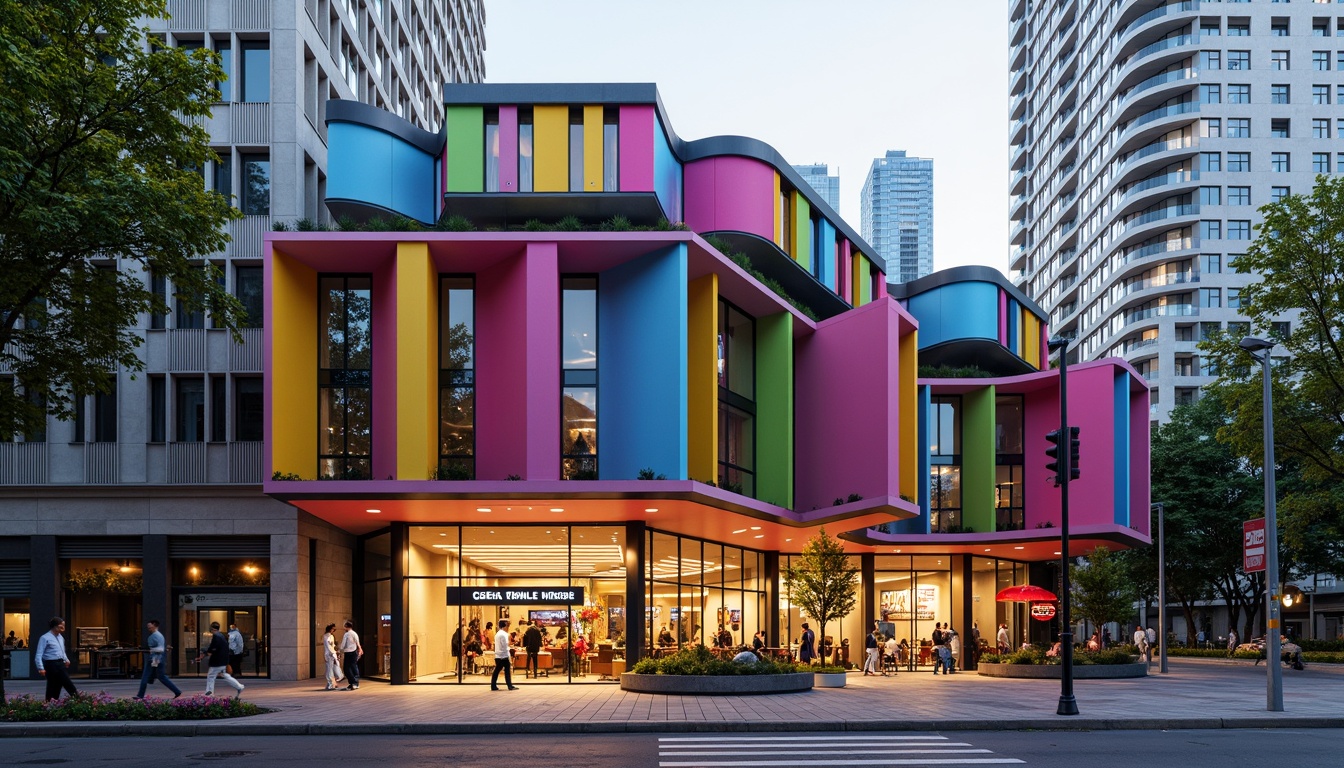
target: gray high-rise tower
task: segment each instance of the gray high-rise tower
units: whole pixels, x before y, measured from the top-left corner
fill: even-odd
[[[813,164],[811,165],[792,165],[793,169],[799,172],[812,188],[839,214],[840,205],[840,180],[838,175],[830,175],[828,164]]]
[[[908,157],[905,151],[888,150],[884,156],[873,161],[861,193],[861,233],[886,261],[889,282],[907,282],[933,272],[933,159]]]
[[[1324,2],[1169,2],[1165,0],[1041,3],[1010,1],[1011,269],[1020,288],[1049,311],[1051,331],[1077,337],[1076,357],[1087,360],[1118,355],[1133,364],[1153,386],[1151,419],[1162,421],[1174,405],[1192,402],[1213,376],[1195,344],[1214,330],[1249,331],[1239,312],[1239,293],[1255,276],[1235,273],[1232,264],[1250,245],[1260,206],[1289,194],[1310,193],[1316,173],[1344,172],[1342,90],[1344,20]],[[1283,315],[1273,330],[1285,332],[1295,318]]]

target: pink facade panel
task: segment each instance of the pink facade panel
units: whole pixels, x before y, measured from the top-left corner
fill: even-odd
[[[1144,387],[1135,392],[1131,387],[1130,398],[1130,499],[1130,526],[1144,535],[1151,536],[1150,515],[1151,494],[1150,487],[1150,463],[1149,416],[1150,392]]]
[[[887,287],[887,281],[879,275],[879,279],[876,280],[877,286],[875,298],[883,298],[888,296]]]
[[[1048,432],[1058,429],[1060,423],[1058,379],[1054,376],[1052,385],[1026,393],[1024,405],[1024,466],[1023,470],[1025,515],[1025,528],[1032,531],[1046,524],[1058,528],[1061,523],[1060,493],[1053,483],[1053,474],[1046,469],[1047,458],[1045,452],[1050,445],[1045,436]],[[1078,504],[1071,504],[1071,512]]]
[[[840,262],[838,266],[839,282],[839,296],[847,302],[853,303],[852,290],[852,270],[851,266],[852,246],[848,239],[843,239],[841,243],[840,256]]]
[[[1008,308],[1007,293],[1001,289],[999,292],[999,306],[998,339],[999,343],[1007,349],[1009,345],[1008,335]]]
[[[866,498],[899,496],[901,414],[899,410],[898,368],[901,313],[893,301],[879,301],[819,323],[815,333],[798,340],[795,352],[795,399],[798,404],[795,419],[795,508],[802,512],[831,506],[834,499],[856,494]]]
[[[1116,419],[1115,386],[1116,368],[1110,365],[1072,367],[1069,372],[1069,425],[1080,427],[1080,478],[1071,484],[1070,520],[1082,524],[1114,524],[1116,520],[1116,482],[1127,483],[1128,477],[1116,477]]]
[[[739,231],[757,235],[767,240],[774,239],[775,171],[768,164],[752,159],[733,156],[707,158],[684,165],[685,195],[685,222],[694,231]]]
[[[518,187],[518,108],[514,106],[500,106],[499,111],[498,138],[499,150],[499,191],[509,193],[516,192]]]
[[[530,480],[559,479],[560,362],[559,339],[555,331],[559,321],[559,271],[555,243],[530,243],[524,253],[477,274],[476,445],[476,479],[481,480],[506,480],[511,474]]]
[[[390,258],[374,270],[372,277],[372,300],[374,311],[371,319],[373,348],[372,377],[372,477],[395,476],[397,463],[397,403],[396,399],[397,349],[396,324],[397,308],[396,285],[396,260]]]
[[[619,182],[621,192],[652,192],[655,188],[655,172],[654,168],[656,119],[654,107],[649,105],[633,105],[619,107]]]

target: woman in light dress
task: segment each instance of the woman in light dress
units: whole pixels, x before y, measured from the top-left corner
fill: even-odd
[[[343,681],[344,677],[341,667],[341,662],[339,654],[336,649],[336,642],[334,637],[335,623],[326,625],[324,637],[324,658],[326,665],[326,691],[335,690],[336,684]]]

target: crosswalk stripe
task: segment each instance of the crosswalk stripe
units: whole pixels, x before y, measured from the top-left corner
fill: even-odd
[[[876,759],[838,760],[825,758],[818,760],[779,760],[716,762],[669,762],[663,761],[658,764],[664,768],[729,768],[781,766],[890,766],[913,765],[921,766],[936,765],[996,765],[1023,764],[1022,760],[1010,758],[956,758],[946,759],[928,758],[906,759]]]
[[[726,741],[804,741],[827,740],[902,741],[921,741],[948,740],[947,736],[929,735],[894,735],[831,734],[827,735],[795,736],[740,736],[728,735],[669,737],[659,737],[659,742]]]
[[[993,750],[978,748],[970,749],[897,749],[875,750],[846,750],[839,752],[824,752],[819,754],[858,755],[911,754],[990,754]],[[752,751],[708,751],[704,752],[696,751],[661,752],[659,757],[676,757],[702,755],[713,755],[721,757],[757,756],[766,755],[778,755],[778,752],[750,750]]]
[[[884,742],[851,742],[827,741],[825,742],[810,742],[805,746],[808,748],[845,747],[886,747],[891,749],[917,747],[969,747],[974,745],[964,742],[898,742],[894,743]],[[796,743],[775,744],[763,743],[697,743],[695,744],[662,744],[658,749],[669,750],[759,748],[767,748],[796,750],[803,746]]]

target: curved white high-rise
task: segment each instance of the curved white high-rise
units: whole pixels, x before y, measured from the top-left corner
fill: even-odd
[[[1259,207],[1285,194],[1309,193],[1317,173],[1344,172],[1344,111],[1339,102],[1344,93],[1344,5],[1333,2],[1214,2],[1195,0],[1109,0],[1101,2],[1010,0],[1010,266],[1017,284],[1048,311],[1054,332],[1077,337],[1077,359],[1119,356],[1131,362],[1153,386],[1152,419],[1162,421],[1174,405],[1192,401],[1213,376],[1195,344],[1215,328],[1240,330],[1238,291],[1254,279],[1231,266],[1255,236]]]

